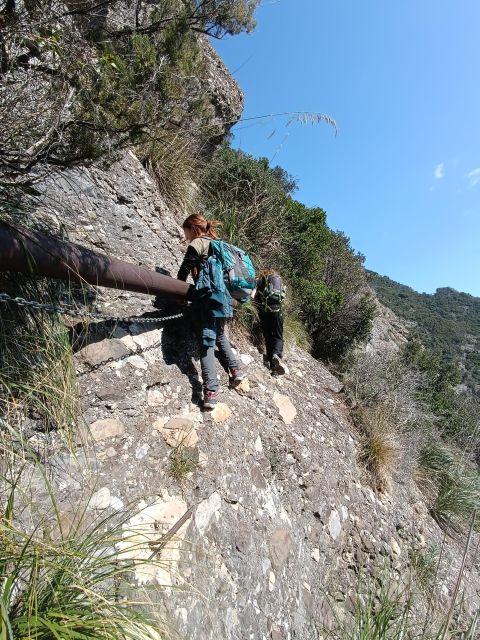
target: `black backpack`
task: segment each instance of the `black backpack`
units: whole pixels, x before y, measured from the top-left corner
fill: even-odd
[[[282,278],[277,274],[263,276],[265,283],[264,288],[259,290],[260,298],[261,296],[262,306],[267,310],[274,311],[278,311],[284,301],[286,294],[286,288],[283,284]]]

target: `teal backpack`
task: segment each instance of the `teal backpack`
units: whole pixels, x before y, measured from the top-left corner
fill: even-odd
[[[222,266],[226,286],[232,298],[244,303],[250,298],[255,287],[255,272],[252,261],[248,254],[241,249],[225,241],[217,239],[212,239],[210,243],[210,254],[216,257]]]

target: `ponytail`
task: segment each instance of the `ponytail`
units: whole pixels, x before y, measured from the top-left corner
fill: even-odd
[[[184,229],[191,229],[197,237],[206,236],[215,239],[219,238],[216,228],[222,225],[221,221],[215,220],[208,221],[202,214],[192,214],[186,218],[182,225]]]

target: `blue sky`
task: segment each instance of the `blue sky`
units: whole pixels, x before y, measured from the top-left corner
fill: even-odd
[[[308,205],[325,208],[329,225],[348,234],[355,249],[366,255],[366,267],[428,294],[445,285],[480,297],[480,0],[404,0],[395,3],[382,0],[265,0],[257,12],[257,29],[251,34],[231,37],[213,43],[245,92],[244,118],[280,112],[303,111],[327,113],[338,122],[338,135],[326,124],[315,125],[287,124],[286,117],[240,122],[234,129],[234,145],[256,156],[265,156],[291,173],[299,182],[296,198]]]

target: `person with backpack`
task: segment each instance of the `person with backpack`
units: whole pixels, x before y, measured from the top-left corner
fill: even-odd
[[[234,387],[244,379],[245,375],[225,333],[226,321],[233,316],[233,305],[232,294],[227,286],[234,271],[229,262],[232,250],[237,249],[219,239],[216,229],[221,223],[217,221],[208,221],[200,214],[192,214],[186,218],[183,224],[184,235],[189,244],[176,278],[185,281],[190,274],[195,282],[195,292],[192,305],[200,346],[200,359],[203,381],[204,394],[203,409],[213,409],[217,403],[219,391],[219,383],[216,372],[215,361],[215,344],[229,371],[230,382]],[[231,287],[233,295],[237,295],[237,290]],[[250,288],[254,289],[254,280]]]
[[[288,373],[288,369],[282,360],[284,343],[283,340],[283,304],[285,297],[286,289],[283,284],[281,276],[272,269],[266,269],[260,275],[256,283],[255,304],[258,310],[261,328],[264,337],[266,349],[266,359],[267,365],[274,375],[282,375]]]

